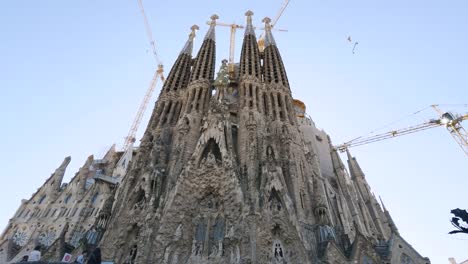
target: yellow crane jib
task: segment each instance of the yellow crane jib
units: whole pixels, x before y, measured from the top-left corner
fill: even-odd
[[[349,148],[368,144],[379,141],[414,133],[436,127],[445,126],[453,138],[467,156],[468,156],[468,134],[462,125],[463,120],[468,120],[468,114],[461,115],[450,112],[444,112],[440,110],[438,105],[430,105],[439,114],[439,118],[430,120],[426,122],[412,126],[395,130],[393,130],[379,134],[366,137],[362,136],[342,144],[335,146],[335,148],[342,152]]]

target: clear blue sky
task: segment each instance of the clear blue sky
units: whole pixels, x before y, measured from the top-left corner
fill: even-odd
[[[44,182],[67,155],[73,156],[67,176],[69,180],[90,153],[101,155],[113,143],[121,144],[128,131],[155,68],[136,1],[90,1],[4,1],[0,10],[0,114],[3,149],[0,153],[1,167],[0,202],[0,229],[4,227],[19,205],[22,198],[28,198]],[[276,27],[288,29],[289,33],[276,33],[275,37],[285,63],[293,95],[306,103],[310,114],[318,126],[325,129],[336,143],[358,136],[433,103],[468,103],[468,2],[463,0],[445,1],[418,0],[368,1],[292,1]],[[460,261],[468,258],[468,236],[450,236],[449,210],[456,207],[468,208],[466,196],[468,160],[445,130],[440,128],[351,150],[361,164],[374,193],[382,196],[402,234],[420,253],[431,258],[433,263],[447,263],[447,257],[455,257]],[[245,1],[206,0],[192,1],[144,1],[158,50],[168,72],[186,39],[192,24],[198,24],[201,29],[195,46],[198,50],[201,37],[207,30],[206,22],[211,14],[218,13],[222,22],[244,23],[244,12],[249,9],[255,11],[254,23],[259,24],[264,16],[274,17],[283,0]],[[217,31],[217,61],[228,57],[229,29],[219,27]],[[351,53],[352,45],[345,40],[349,35],[359,43],[355,55]],[[409,120],[417,123],[436,114],[426,111],[423,118]],[[241,46],[241,38],[237,39],[237,47]]]

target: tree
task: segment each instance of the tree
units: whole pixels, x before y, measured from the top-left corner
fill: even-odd
[[[464,210],[458,208],[456,209],[451,210],[451,213],[456,217],[452,217],[451,222],[453,226],[457,228],[457,230],[450,231],[449,234],[463,233],[468,234],[468,211]]]

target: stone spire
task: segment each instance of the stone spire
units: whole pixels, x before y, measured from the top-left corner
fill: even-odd
[[[212,15],[211,20],[210,27],[206,35],[199,51],[196,58],[190,80],[191,82],[204,79],[210,81],[214,79],[215,63],[215,47],[216,49],[215,40],[215,31],[216,21],[219,17],[216,15]]]
[[[347,156],[348,160],[348,164],[351,175],[351,176],[353,179],[358,178],[365,179],[365,175],[359,165],[355,157],[352,156],[349,150],[350,149],[346,149]]]
[[[370,200],[371,198],[370,187],[369,187],[364,174],[362,170],[357,162],[356,158],[352,156],[348,149],[347,148],[348,165],[351,176],[352,179],[361,193],[361,194],[366,202]]]
[[[352,156],[348,148],[347,150],[348,164],[352,179],[358,191],[361,195],[364,201],[374,224],[378,232],[380,232],[383,237],[387,236],[385,230],[383,227],[381,219],[381,212],[376,205],[377,201],[370,188],[365,178],[365,176],[362,170],[357,162],[356,158]]]
[[[189,34],[189,38],[181,52],[181,54],[186,54],[191,56],[192,55],[193,47],[193,40],[194,40],[196,35],[196,31],[200,29],[199,28],[198,25],[194,25],[189,29],[191,29],[191,33]]]
[[[391,231],[396,234],[399,235],[399,233],[398,229],[391,216],[389,212],[386,208],[380,196],[379,197],[379,198],[381,202],[384,212],[385,216],[386,216],[388,225],[389,225]]]
[[[261,21],[265,23],[265,40],[264,44],[265,48],[271,45],[276,45],[274,38],[271,31],[272,27],[271,23],[271,19],[268,17],[266,17]]]
[[[56,193],[60,191],[61,184],[67,167],[69,164],[71,160],[71,158],[69,155],[67,158],[66,156],[62,163],[55,171],[52,175],[50,179],[51,191],[56,194]]]
[[[247,25],[245,31],[242,49],[241,51],[240,68],[240,75],[243,76],[247,75],[255,77],[261,79],[261,65],[260,60],[259,49],[257,43],[255,34],[252,23],[252,18],[253,12],[249,10],[245,14],[247,18]]]
[[[358,231],[363,234],[366,233],[364,225],[362,221],[363,217],[360,215],[358,207],[359,207],[355,200],[356,195],[353,191],[352,185],[344,165],[340,158],[336,148],[333,147],[329,139],[331,152],[332,164],[344,197],[344,199],[349,209],[355,226]]]
[[[323,179],[319,175],[313,182],[313,194],[314,192],[313,198],[314,214],[316,218],[317,224],[322,225],[328,225],[330,224],[329,217],[329,211],[327,199],[325,191]]]
[[[92,155],[90,155],[87,159],[84,165],[80,169],[77,176],[79,181],[78,195],[78,199],[81,200],[83,198],[86,191],[86,183],[88,179],[90,170],[94,160],[94,156]]]
[[[265,45],[264,54],[264,78],[266,83],[274,83],[281,84],[289,90],[289,85],[286,73],[282,59],[279,51],[277,47],[271,31],[272,27],[270,18],[266,17],[261,21],[265,23],[265,34],[264,47]]]
[[[245,14],[245,15],[247,18],[247,23],[244,35],[255,35],[254,29],[252,23],[252,17],[254,13],[250,10],[248,10]]]
[[[179,55],[170,71],[166,81],[164,83],[160,96],[152,113],[149,124],[146,130],[142,141],[147,142],[152,136],[154,130],[158,127],[175,125],[179,118],[181,112],[182,104],[181,97],[182,97],[180,92],[186,90],[190,79],[192,64],[193,43],[196,35],[196,31],[200,28],[196,25],[191,26],[191,32],[187,41],[183,47]]]
[[[186,88],[190,77],[191,61],[192,59],[193,43],[196,33],[196,31],[200,28],[196,25],[191,26],[191,33],[189,34],[189,38],[185,44],[172,68],[164,84],[163,89],[164,92],[175,91]]]

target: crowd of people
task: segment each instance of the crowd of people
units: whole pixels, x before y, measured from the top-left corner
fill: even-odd
[[[75,258],[75,260],[68,263],[81,264],[101,264],[101,251],[99,247],[96,247],[89,255],[87,250],[85,250]],[[27,262],[32,262],[41,261],[41,255],[40,246],[36,246],[28,255],[23,256],[20,262],[20,263]]]

